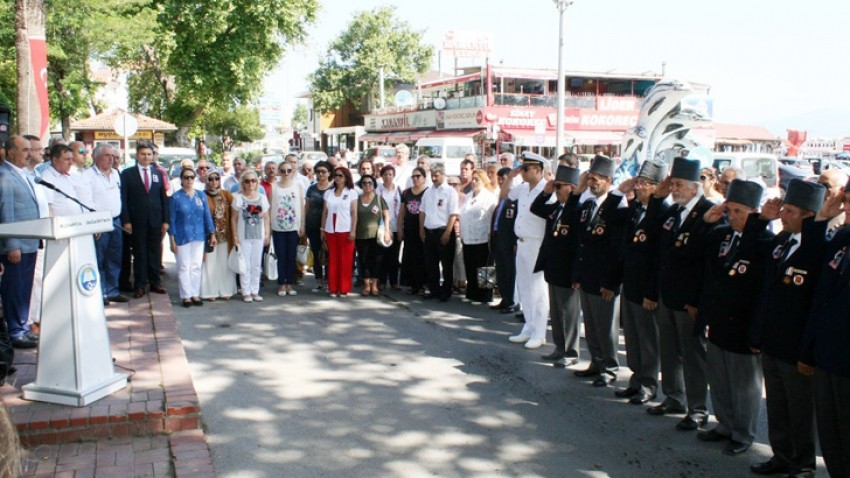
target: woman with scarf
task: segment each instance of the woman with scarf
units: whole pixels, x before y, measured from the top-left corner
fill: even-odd
[[[221,174],[214,170],[208,174],[205,191],[209,208],[215,228],[216,245],[211,250],[207,249],[207,255],[202,267],[201,298],[211,301],[221,298],[226,300],[235,294],[237,289],[235,275],[228,267],[227,260],[233,245],[233,230],[231,226],[231,207],[233,200],[233,194],[221,188],[222,184]]]

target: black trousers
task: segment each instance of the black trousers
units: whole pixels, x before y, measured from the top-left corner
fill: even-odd
[[[387,248],[377,245],[377,277],[379,285],[384,286],[388,281],[391,286],[397,286],[399,282],[399,255],[400,243],[394,236],[393,244]]]
[[[436,229],[426,229],[424,245],[424,253],[425,265],[430,293],[442,299],[447,300],[451,297],[454,278],[453,275],[453,267],[455,252],[456,237],[454,232],[452,231],[446,245],[442,244],[440,240],[445,231],[445,227]],[[442,286],[440,282],[441,275],[439,270],[442,266]]]
[[[417,291],[423,288],[426,283],[426,276],[422,274],[421,268],[424,263],[424,244],[419,235],[418,227],[413,229],[405,229],[404,234],[404,247],[402,255],[401,276],[402,280],[402,284],[410,286],[413,291]]]
[[[482,243],[484,244],[463,245],[463,261],[467,277],[466,298],[472,301],[479,302],[491,302],[494,292],[490,289],[479,288],[477,276],[477,268],[488,266],[489,250],[489,243]]]
[[[132,259],[132,235],[130,235],[125,232],[123,237],[122,246],[122,253],[121,268],[119,276],[119,289],[127,291],[134,289],[132,279],[133,274]]]
[[[514,295],[516,274],[515,241],[510,241],[505,237],[500,237],[497,231],[493,241],[493,258],[495,262],[497,285],[504,305],[511,305],[515,303]],[[501,234],[508,235],[508,231]]]
[[[146,224],[133,224],[133,233],[131,236],[133,255],[134,289],[143,289],[149,284],[152,286],[157,286],[161,284],[162,233],[160,227],[151,227]]]
[[[360,279],[371,279],[377,277],[377,252],[378,246],[376,237],[368,239],[356,239],[355,244],[357,255],[357,261],[359,272]]]
[[[819,440],[823,457],[830,476],[835,477],[850,477],[850,406],[847,401],[850,396],[850,378],[831,373],[818,368],[814,378],[816,417]]]

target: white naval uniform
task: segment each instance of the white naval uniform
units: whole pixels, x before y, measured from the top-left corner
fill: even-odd
[[[543,275],[543,271],[533,272],[544,236],[546,227],[546,220],[530,213],[530,207],[535,198],[540,194],[546,185],[546,181],[541,179],[533,189],[529,189],[529,184],[525,183],[512,187],[509,193],[509,199],[517,201],[517,213],[514,227],[517,238],[516,267],[516,285],[525,319],[525,323],[519,335],[529,337],[532,341],[536,340],[545,341],[549,311],[548,287]]]

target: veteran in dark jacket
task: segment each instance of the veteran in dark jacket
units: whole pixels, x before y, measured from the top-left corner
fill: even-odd
[[[708,327],[707,374],[713,406],[718,422],[716,428],[698,433],[698,438],[704,441],[728,441],[723,453],[735,456],[749,449],[755,437],[761,399],[762,379],[760,356],[751,350],[749,336],[763,281],[767,251],[773,239],[773,233],[766,230],[770,219],[757,213],[764,188],[758,183],[736,179],[730,183],[725,202],[711,208],[703,217],[707,224],[719,223],[726,215],[729,224],[720,224],[710,231],[706,238],[704,279],[698,310],[698,327]],[[779,203],[770,201],[765,207],[779,212]]]
[[[546,219],[546,231],[535,266],[535,272],[542,270],[549,289],[550,316],[555,350],[541,358],[555,361],[555,366],[564,367],[577,363],[579,356],[579,315],[580,300],[578,291],[572,288],[572,265],[578,246],[578,234],[571,226],[572,211],[578,204],[579,196],[571,193],[579,185],[580,170],[560,164],[557,170],[555,178],[549,181],[543,190],[532,203],[530,211],[539,217]],[[555,202],[549,202],[553,192],[556,198]]]
[[[700,161],[676,157],[673,162],[670,176],[658,186],[650,201],[647,213],[658,225],[659,270],[658,274],[659,302],[656,317],[658,324],[662,379],[662,390],[666,397],[660,405],[647,409],[650,415],[664,415],[670,413],[688,413],[677,425],[678,430],[695,430],[707,422],[707,383],[705,375],[705,358],[706,340],[704,331],[694,330],[703,270],[703,215],[714,204],[703,196],[700,181]],[[662,212],[662,204],[669,194],[675,205]]]
[[[501,302],[490,307],[502,313],[506,314],[515,312],[518,308],[514,297],[516,269],[515,259],[517,238],[514,229],[517,211],[517,202],[507,198],[502,198],[499,202],[494,212],[494,218],[492,228],[492,252],[496,269],[496,280],[501,298]],[[502,168],[497,173],[499,188],[511,172],[511,168]]]
[[[656,313],[658,298],[657,264],[658,256],[657,246],[658,224],[646,214],[648,204],[657,186],[667,175],[667,166],[659,161],[647,160],[642,165],[637,177],[620,185],[624,193],[634,189],[634,197],[629,206],[629,220],[626,225],[622,258],[620,264],[622,268],[623,285],[620,306],[621,321],[624,333],[628,367],[632,372],[627,388],[614,392],[617,397],[629,399],[629,403],[639,405],[655,398],[660,367]],[[667,208],[667,204],[660,204],[662,214]]]
[[[762,368],[764,378],[768,419],[768,437],[774,455],[768,461],[752,464],[750,469],[757,474],[783,474],[796,475],[815,472],[815,416],[812,378],[798,373],[796,366],[800,356],[800,345],[823,261],[828,218],[816,217],[816,212],[821,209],[826,190],[822,185],[793,178],[788,187],[787,192],[778,214],[783,226],[782,232],[775,237],[766,258],[765,272],[759,307],[750,331],[750,342],[754,351],[761,352]],[[841,196],[837,194],[830,203],[840,205]],[[768,216],[768,206],[761,214]]]

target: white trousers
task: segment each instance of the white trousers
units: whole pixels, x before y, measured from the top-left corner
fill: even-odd
[[[178,273],[179,291],[181,299],[188,299],[194,297],[200,297],[201,281],[201,269],[203,258],[205,241],[193,241],[183,245],[177,246],[176,259]]]
[[[549,304],[548,287],[542,271],[535,273],[533,271],[543,239],[535,239],[525,238],[521,241],[517,240],[516,269],[516,285],[519,295],[519,299],[525,318],[525,323],[519,335],[528,335],[532,340],[545,340],[549,313]]]
[[[259,291],[260,277],[262,270],[263,246],[263,239],[242,239],[239,243],[248,267],[248,273],[240,275],[240,286],[242,290],[242,295],[257,295]]]
[[[225,297],[229,298],[236,293],[236,276],[228,267],[228,243],[224,241],[215,246],[214,252],[206,254],[204,262],[203,260],[201,286],[201,297],[207,299],[212,298]]]

